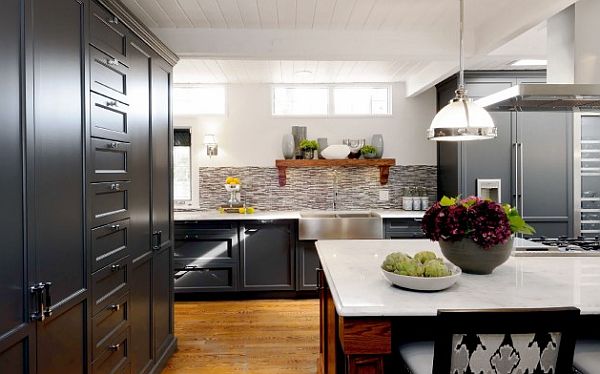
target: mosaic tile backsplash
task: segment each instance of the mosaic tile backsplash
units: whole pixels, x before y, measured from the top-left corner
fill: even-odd
[[[336,178],[333,168],[288,168],[287,173],[287,184],[283,187],[279,187],[277,169],[268,167],[199,167],[199,210],[212,210],[227,202],[228,196],[224,189],[224,182],[227,176],[240,177],[242,184],[242,199],[245,195],[247,204],[261,210],[270,210],[274,211],[315,209],[324,210],[332,209],[334,198],[334,182],[337,177],[337,210],[374,209],[400,209],[402,205],[402,195],[405,187],[424,187],[431,201],[436,198],[437,168],[433,165],[391,166],[388,185],[381,186],[379,180],[379,169],[375,167],[346,167],[338,169]],[[389,201],[379,201],[379,193],[382,189],[389,191]]]

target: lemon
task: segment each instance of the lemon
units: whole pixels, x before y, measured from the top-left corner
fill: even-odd
[[[234,178],[229,176],[229,177],[226,178],[226,182],[224,183],[228,184],[232,184],[234,182]]]
[[[246,208],[239,208],[239,213],[241,214],[245,214],[246,212]]]
[[[252,207],[250,207],[246,209],[246,212],[249,214],[251,214],[255,212],[255,209]]]

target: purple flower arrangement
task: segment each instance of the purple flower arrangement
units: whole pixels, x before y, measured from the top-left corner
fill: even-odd
[[[426,212],[422,222],[422,228],[427,238],[433,241],[459,241],[465,238],[469,238],[483,248],[488,249],[496,245],[505,244],[510,238],[513,233],[533,234],[535,230],[522,219],[516,209],[507,204],[503,205],[490,200],[484,200],[474,196],[463,199],[445,197],[431,206]]]

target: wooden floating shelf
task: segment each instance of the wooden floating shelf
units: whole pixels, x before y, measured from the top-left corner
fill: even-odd
[[[389,173],[389,168],[396,165],[395,159],[337,159],[333,160],[321,159],[314,159],[310,160],[300,159],[291,159],[289,160],[276,160],[276,166],[278,169],[279,185],[282,187],[286,185],[287,173],[287,168],[327,167],[331,168],[342,167],[379,167],[380,173],[380,182],[382,186],[388,183]]]

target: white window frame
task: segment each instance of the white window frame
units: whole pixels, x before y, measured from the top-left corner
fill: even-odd
[[[366,119],[381,118],[388,118],[393,117],[393,85],[385,83],[341,83],[337,84],[273,84],[271,87],[271,114],[273,118],[362,118]],[[328,88],[328,99],[327,114],[309,115],[311,114],[275,114],[275,89],[280,87],[289,88],[297,87],[304,88]],[[388,113],[384,114],[336,114],[334,104],[334,88],[385,88],[387,91],[387,96]]]
[[[224,114],[214,113],[184,114],[180,114],[174,113],[175,116],[188,117],[197,117],[222,118],[228,118],[229,110],[229,85],[225,84],[213,84],[191,83],[173,83],[173,89],[182,88],[187,88],[191,89],[196,88],[223,88],[224,94]]]
[[[173,196],[173,200],[176,205],[189,205],[193,201],[194,197],[194,172],[193,174],[194,166],[193,138],[193,131],[191,126],[187,126],[174,126],[172,130],[188,130],[190,133],[190,145],[189,149],[190,155],[190,162],[189,166],[190,174],[190,182],[189,191],[190,189],[189,199],[177,199]],[[173,179],[174,177],[174,170],[175,168],[173,164]],[[174,148],[178,146],[173,145],[173,149],[172,152],[174,152]],[[174,186],[173,188],[173,194],[174,196]]]

